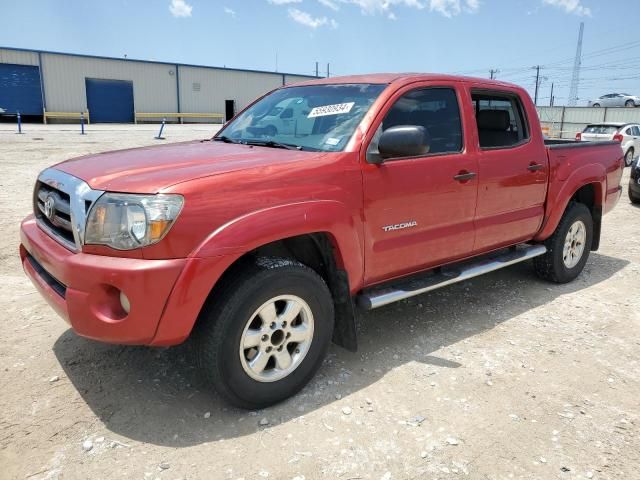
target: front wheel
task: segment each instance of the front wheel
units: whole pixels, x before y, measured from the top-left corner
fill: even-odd
[[[600,104],[599,103],[595,103],[591,106],[594,108],[599,108],[600,106]]]
[[[625,164],[627,167],[631,165],[633,161],[634,155],[634,150],[633,148],[629,148],[629,149],[626,153],[624,158]]]
[[[334,317],[332,297],[323,279],[311,269],[296,261],[279,258],[258,258],[256,262],[239,269],[213,297],[204,310],[195,332],[195,343],[199,366],[205,377],[225,400],[238,407],[250,409],[262,408],[283,400],[296,393],[312,378],[324,359],[332,336]]]
[[[580,203],[570,203],[554,233],[544,243],[548,251],[543,255],[534,258],[534,267],[537,274],[543,279],[557,283],[566,283],[572,281],[581,273],[588,258],[592,243],[593,233],[593,222],[591,213],[585,205]]]
[[[629,100],[625,102],[625,106],[628,107],[635,107],[635,102],[633,100]]]

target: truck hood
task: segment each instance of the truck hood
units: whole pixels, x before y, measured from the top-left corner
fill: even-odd
[[[323,155],[316,152],[308,152],[207,141],[192,141],[159,146],[144,147],[86,155],[57,164],[55,168],[70,174],[85,181],[94,189],[109,191],[133,193],[155,193],[172,185],[203,177],[236,171],[263,167],[309,159],[313,155]]]

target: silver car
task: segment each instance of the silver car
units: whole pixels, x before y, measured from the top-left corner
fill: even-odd
[[[623,93],[611,93],[600,97],[597,99],[588,101],[588,106],[593,107],[636,107],[640,106],[640,96],[636,96]]]
[[[582,132],[576,133],[576,140],[583,141],[606,141],[615,140],[620,142],[624,154],[625,166],[629,166],[637,155],[640,154],[640,124],[617,122],[602,122],[587,125]]]

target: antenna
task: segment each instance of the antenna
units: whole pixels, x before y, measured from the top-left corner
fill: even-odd
[[[580,72],[581,61],[582,53],[582,47],[584,26],[584,22],[581,22],[580,25],[578,41],[571,82],[568,102],[568,106],[576,106],[578,98],[578,92]]]

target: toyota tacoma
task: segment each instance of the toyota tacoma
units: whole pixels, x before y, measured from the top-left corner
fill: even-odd
[[[224,399],[243,408],[260,408],[285,399],[304,387],[320,366],[331,341],[352,351],[356,349],[356,320],[366,311],[532,258],[535,273],[550,282],[565,283],[579,276],[591,251],[598,249],[603,215],[612,209],[620,197],[623,156],[619,142],[581,142],[543,139],[534,104],[523,88],[498,81],[432,74],[375,74],[315,80],[277,89],[256,100],[222,128],[213,138],[169,145],[128,149],[72,159],[43,170],[35,182],[32,213],[22,222],[20,253],[24,270],[50,305],[81,336],[112,343],[170,347],[191,338],[201,371]],[[287,124],[268,120],[285,116]]]

